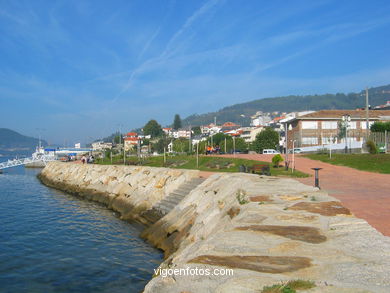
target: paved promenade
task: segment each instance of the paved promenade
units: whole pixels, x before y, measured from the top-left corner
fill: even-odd
[[[295,165],[297,170],[313,175],[313,177],[305,178],[297,178],[300,182],[310,185],[314,185],[314,172],[311,168],[316,167],[323,168],[320,172],[320,187],[326,191],[331,195],[337,198],[358,217],[364,219],[375,228],[386,236],[390,236],[390,174],[382,174],[362,171],[347,167],[333,165],[295,155]],[[255,160],[271,162],[272,155],[246,154],[240,154],[235,157]],[[226,158],[234,155],[222,155]]]

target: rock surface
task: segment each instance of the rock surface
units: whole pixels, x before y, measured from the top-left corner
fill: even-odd
[[[177,270],[181,275],[164,276],[163,272],[153,277],[145,288],[145,292],[261,292],[263,287],[294,279],[313,280],[317,287],[302,292],[390,292],[390,239],[377,232],[365,221],[355,217],[335,199],[324,192],[291,179],[236,173],[234,174],[214,174],[194,189],[166,215],[143,231],[141,236],[165,251],[165,259],[159,269]],[[181,184],[198,176],[197,171],[138,167],[84,165],[57,163],[51,163],[42,171],[41,180],[48,184],[102,202],[119,211],[124,219],[134,219],[144,222],[140,213],[164,198]],[[233,269],[233,275],[214,275],[214,269]],[[210,275],[194,275],[187,272],[210,270]]]
[[[147,210],[166,197],[173,191],[186,182],[199,177],[199,172],[195,170],[179,170],[164,168],[154,168],[130,166],[96,165],[56,162],[50,162],[42,171],[39,175],[40,180],[47,185],[96,201],[106,204],[110,208],[120,213],[123,220],[136,220],[142,223],[146,223],[146,220],[139,215],[143,212]]]

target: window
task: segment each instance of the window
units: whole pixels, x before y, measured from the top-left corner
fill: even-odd
[[[361,129],[366,129],[366,121],[360,121]],[[373,121],[369,121],[369,127],[371,127],[374,122]]]
[[[317,125],[318,125],[317,121],[302,121],[302,129],[317,129]]]
[[[338,128],[337,121],[323,121],[322,124],[322,129],[336,129]]]
[[[322,144],[333,144],[337,143],[337,137],[322,137]]]
[[[303,137],[302,140],[302,144],[305,145],[317,145],[318,143],[318,138],[316,137]]]
[[[348,123],[348,129],[356,129],[356,123],[357,125],[356,121],[351,121],[349,122]]]

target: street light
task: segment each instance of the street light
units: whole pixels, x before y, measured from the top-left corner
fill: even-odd
[[[295,144],[296,140],[292,140],[293,147],[292,152],[292,165],[291,169],[292,173],[294,172],[295,168]]]
[[[236,154],[236,150],[235,147],[236,149],[235,142],[235,136],[233,136],[233,153],[235,158]]]
[[[349,124],[351,120],[351,116],[347,114],[342,116],[342,120],[345,128],[345,153],[349,152],[348,151],[348,130]]]

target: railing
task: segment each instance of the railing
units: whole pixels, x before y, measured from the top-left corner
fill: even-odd
[[[43,156],[32,157],[20,159],[15,159],[0,163],[0,170],[4,169],[18,166],[23,165],[30,164],[28,163],[42,162],[46,165],[47,162],[54,161],[56,160],[56,157],[52,156],[47,156],[43,155]]]
[[[390,132],[386,131],[384,132],[371,132],[370,135],[370,140],[372,140],[379,146],[383,147],[383,150],[384,148],[386,152],[389,152],[390,146]]]

